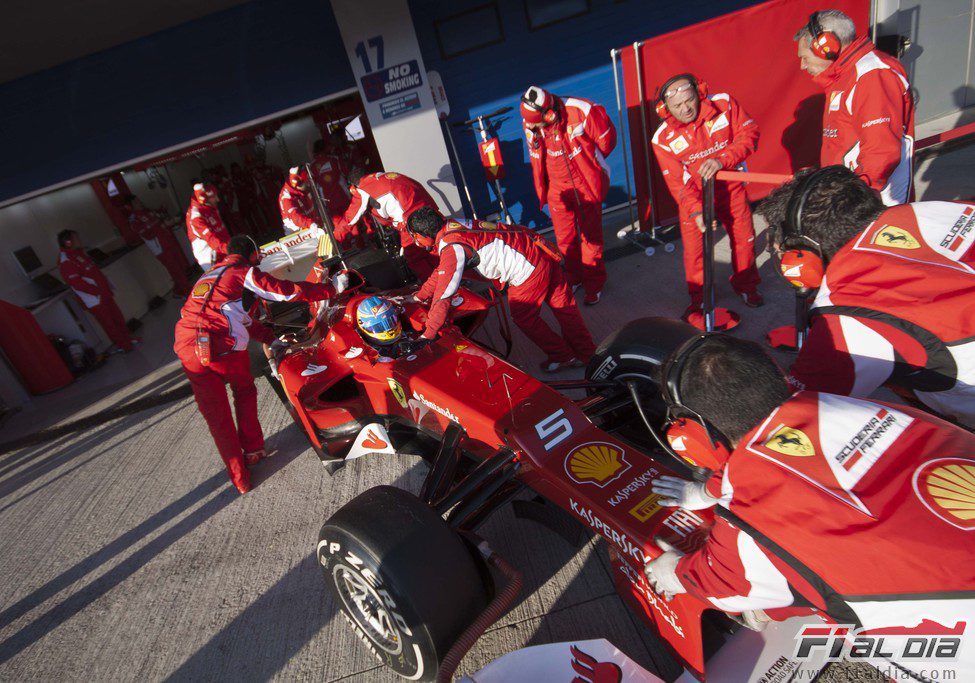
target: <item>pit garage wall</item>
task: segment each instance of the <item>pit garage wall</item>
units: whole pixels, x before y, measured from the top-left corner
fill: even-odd
[[[264,117],[352,87],[354,82],[328,0],[257,0],[105,51],[0,85],[0,130],[4,131],[5,154],[0,155],[0,202]]]
[[[507,176],[502,182],[515,221],[535,226],[551,224],[547,212],[540,212],[531,179],[527,151],[517,110],[522,92],[531,84],[540,85],[559,94],[581,96],[603,104],[617,126],[617,113],[609,49],[674,30],[757,3],[747,0],[590,0],[587,13],[533,31],[529,29],[524,0],[499,0],[487,3],[497,7],[503,33],[503,41],[445,60],[441,53],[434,22],[486,4],[486,0],[410,0],[410,8],[426,68],[440,72],[451,108],[450,122],[461,121],[509,105],[515,109],[498,130]],[[455,141],[480,216],[496,210],[479,160],[474,133],[454,129]],[[621,144],[609,158],[613,182],[605,206],[619,205],[627,200]]]

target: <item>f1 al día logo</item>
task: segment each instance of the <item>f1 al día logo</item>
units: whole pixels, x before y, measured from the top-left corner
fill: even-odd
[[[957,660],[968,622],[960,621],[948,626],[925,618],[917,626],[910,627],[898,626],[875,628],[858,628],[848,625],[806,625],[796,636],[795,659],[803,660],[824,658],[828,661],[876,659],[886,659],[909,667],[914,663],[949,663]]]

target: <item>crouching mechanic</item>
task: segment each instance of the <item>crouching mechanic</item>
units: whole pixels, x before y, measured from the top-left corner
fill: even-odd
[[[554,372],[566,367],[577,367],[586,363],[595,351],[594,343],[559,267],[558,252],[532,231],[522,226],[509,226],[479,221],[474,222],[447,220],[435,209],[425,207],[416,210],[409,218],[408,228],[416,244],[439,253],[439,266],[415,295],[419,301],[432,300],[421,339],[434,340],[446,321],[453,297],[459,288],[465,268],[471,268],[484,277],[508,288],[508,300],[513,320],[529,339],[541,348],[548,356],[541,366],[545,372]],[[542,304],[550,306],[560,326],[562,337],[555,333],[540,317]]]
[[[344,216],[347,231],[361,220],[368,210],[372,218],[385,227],[391,227],[399,232],[403,256],[412,271],[421,279],[428,277],[437,266],[437,262],[428,251],[415,245],[407,229],[407,221],[412,213],[422,207],[437,208],[434,200],[419,182],[400,173],[382,172],[366,174],[362,168],[356,167],[350,171],[348,178],[352,198]],[[337,231],[337,237],[342,238]]]
[[[839,624],[886,630],[884,650],[898,667],[957,668],[959,680],[975,680],[975,543],[975,435],[922,412],[901,406],[806,391],[793,394],[782,372],[756,343],[719,335],[691,335],[667,358],[662,369],[662,392],[671,412],[666,437],[677,453],[714,474],[704,483],[663,476],[652,485],[662,504],[696,510],[716,506],[716,521],[704,546],[686,556],[671,548],[646,565],[653,589],[666,597],[687,592],[728,613],[744,613],[745,622],[755,627],[814,609]],[[956,659],[944,661],[902,658],[908,635],[962,633]],[[891,670],[891,661],[872,659],[870,663]]]
[[[854,172],[837,165],[814,171],[797,174],[796,179],[775,190],[757,209],[769,223],[769,245],[779,256],[783,276],[796,287],[817,291],[810,310],[811,328],[790,373],[806,389],[866,397],[886,382],[893,390],[969,427],[975,426],[975,204],[932,201],[885,207],[880,196]]]
[[[708,94],[706,84],[690,74],[680,74],[665,81],[659,90],[657,111],[663,121],[652,137],[653,149],[670,193],[678,205],[684,260],[685,278],[691,301],[684,318],[701,309],[703,298],[703,272],[704,265],[702,203],[702,181],[713,178],[720,169],[737,169],[756,150],[759,137],[759,128],[733,97],[725,93]],[[765,303],[757,288],[761,280],[755,264],[753,221],[744,184],[740,182],[721,182],[714,185],[715,216],[725,226],[731,245],[733,274],[730,279],[732,287],[751,308]]]
[[[616,131],[603,106],[582,98],[558,96],[532,85],[522,97],[520,109],[530,157],[534,183],[541,209],[548,203],[558,246],[564,258],[569,284],[574,288],[581,285],[585,292],[584,304],[591,305],[598,304],[607,277],[603,256],[602,204],[609,190],[609,169],[605,159],[616,146]]]
[[[199,409],[207,423],[220,455],[226,465],[231,480],[242,494],[250,490],[249,465],[255,464],[265,455],[263,433],[257,416],[257,392],[251,372],[247,344],[251,336],[267,345],[276,342],[271,329],[253,321],[249,313],[257,298],[273,301],[316,301],[326,299],[343,290],[347,284],[347,275],[336,275],[331,283],[291,282],[275,278],[257,269],[261,253],[250,235],[232,237],[228,244],[228,253],[197,281],[181,312],[181,318],[176,326],[174,349],[189,380]],[[228,383],[234,396],[235,425],[226,391]]]

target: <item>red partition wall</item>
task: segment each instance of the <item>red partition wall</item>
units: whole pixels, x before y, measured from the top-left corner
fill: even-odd
[[[645,158],[650,140],[659,123],[654,111],[654,96],[660,83],[675,74],[689,71],[708,83],[710,92],[729,92],[758,123],[762,133],[758,150],[747,162],[750,171],[790,173],[799,168],[817,164],[821,135],[824,94],[800,68],[792,35],[807,22],[811,12],[826,8],[843,10],[856,22],[858,36],[867,30],[869,21],[869,0],[773,0],[644,41],[639,51],[648,130],[643,130],[634,46],[625,46],[621,52],[641,229],[649,229],[652,201],[657,225],[676,218],[677,210],[650,151],[653,197],[648,190]],[[769,191],[768,185],[751,185],[749,195],[756,200]]]

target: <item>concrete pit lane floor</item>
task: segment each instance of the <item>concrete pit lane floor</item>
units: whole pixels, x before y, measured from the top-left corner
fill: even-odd
[[[388,483],[417,492],[427,467],[409,458],[361,458],[329,477],[265,381],[258,380],[261,420],[274,456],[254,467],[255,490],[242,497],[232,488],[169,348],[178,306],[173,302],[144,319],[146,343],[131,354],[112,357],[104,368],[58,395],[42,397],[3,424],[0,453],[0,680],[242,680],[395,681],[356,638],[326,593],[314,554],[319,526],[341,504],[370,487]],[[481,531],[491,544],[525,573],[525,588],[517,605],[479,640],[457,671],[469,675],[502,654],[527,645],[605,637],[649,670],[673,671],[661,644],[624,606],[613,587],[604,547],[593,538],[577,548],[535,522],[515,519],[510,509],[501,510]],[[686,306],[680,251],[648,257],[615,239],[616,230],[628,221],[624,210],[606,218],[610,278],[600,305],[582,310],[597,341],[626,321],[644,315],[678,316]],[[767,329],[792,322],[794,294],[773,273],[764,253],[759,256],[766,306],[748,310],[726,285],[730,269],[727,238],[718,243],[718,302],[743,314],[736,335],[760,341]],[[542,356],[516,330],[513,360],[533,372]],[[854,667],[832,667],[827,681],[869,680],[869,673]],[[579,370],[560,374],[561,379],[582,376]],[[779,353],[777,358],[788,367],[791,354]],[[975,195],[968,187],[954,196]]]

